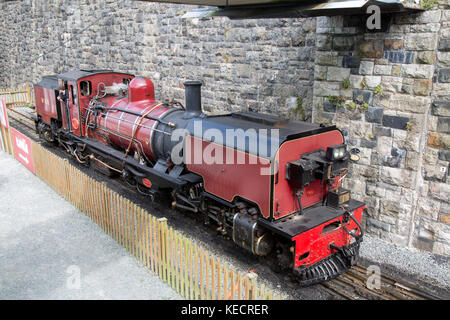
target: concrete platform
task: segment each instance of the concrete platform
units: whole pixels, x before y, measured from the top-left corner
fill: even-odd
[[[151,273],[123,248],[101,230],[97,225],[66,201],[43,182],[10,156],[0,150],[0,299],[183,299],[179,295],[155,275]]]

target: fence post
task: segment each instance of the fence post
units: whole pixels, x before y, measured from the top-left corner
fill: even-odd
[[[27,101],[31,106],[32,102],[32,98],[31,93],[30,86],[27,82],[26,89],[28,97],[27,96]]]
[[[256,295],[257,286],[256,285],[256,280],[258,276],[257,274],[252,272],[253,273],[249,273],[247,276],[249,280],[249,290],[248,288],[249,296],[249,300],[254,300],[257,298]]]
[[[158,222],[158,250],[159,266],[160,264],[159,273],[161,278],[165,281],[167,280],[166,277],[166,271],[165,273],[166,267],[167,267],[164,259],[165,253],[165,230],[167,226],[167,218],[161,218],[157,220]]]

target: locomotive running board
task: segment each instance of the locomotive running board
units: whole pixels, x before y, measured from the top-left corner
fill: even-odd
[[[287,239],[291,239],[300,234],[343,215],[345,211],[341,209],[337,209],[329,206],[316,205],[303,210],[302,214],[297,213],[271,221],[260,217],[258,219],[258,224]],[[347,211],[351,212],[365,204],[361,202],[353,199],[351,199],[348,203]]]
[[[293,270],[293,273],[298,277],[299,285],[303,287],[309,286],[321,282],[333,279],[346,272],[354,265],[359,254],[359,247],[360,241],[357,241],[332,254],[326,258],[318,262],[311,266],[304,268],[300,267]]]
[[[102,156],[113,160],[120,163],[124,162],[128,166],[130,166],[136,170],[140,171],[148,178],[152,181],[152,184],[160,188],[177,188],[186,184],[188,182],[180,178],[176,178],[168,174],[140,164],[135,161],[133,157],[129,156],[125,157],[123,152],[117,150],[103,144],[99,142],[90,140],[83,138],[77,136],[72,134],[67,135],[73,140],[86,145],[86,146]]]

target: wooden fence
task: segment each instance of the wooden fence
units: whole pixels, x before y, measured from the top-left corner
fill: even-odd
[[[273,291],[265,289],[264,285],[257,285],[257,277],[255,273],[242,274],[206,250],[200,245],[169,226],[165,218],[157,219],[148,212],[107,187],[105,183],[101,183],[88,176],[64,159],[60,158],[32,140],[31,144],[35,174],[96,223],[109,235],[124,247],[152,272],[156,274],[182,296],[188,299],[246,299],[274,299]],[[10,128],[1,128],[7,135],[9,143],[6,150],[10,155],[14,152],[10,142]]]
[[[33,142],[32,148],[35,170],[37,175],[66,199],[75,205],[77,209],[84,213],[96,223],[108,234],[124,247],[152,272],[156,273],[162,280],[168,284],[182,296],[189,299],[274,299],[273,290],[267,291],[264,286],[258,286],[255,273],[242,274],[207,251],[200,245],[168,226],[166,218],[157,219],[145,210],[108,188],[105,183],[100,183],[82,172],[67,161],[50,152],[38,144]]]
[[[26,87],[18,89],[0,89],[0,98],[3,98],[5,102],[8,107],[18,105],[29,105],[33,104],[31,89],[29,85],[26,85]]]

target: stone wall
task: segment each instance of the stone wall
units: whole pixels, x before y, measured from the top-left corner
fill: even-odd
[[[155,82],[157,99],[184,99],[183,80],[204,79],[203,102],[205,110],[236,110],[249,109],[322,123],[334,123],[343,129],[349,146],[360,150],[361,160],[352,166],[346,184],[353,192],[353,196],[367,202],[369,213],[365,220],[366,233],[400,245],[450,256],[450,183],[449,179],[450,135],[449,128],[450,104],[450,12],[447,1],[441,0],[438,7],[422,13],[383,16],[383,32],[369,32],[364,28],[365,22],[357,17],[346,17],[233,21],[223,17],[206,20],[182,20],[181,15],[192,7],[188,6],[122,1],[53,0],[0,3],[0,88],[38,81],[41,76],[77,68],[106,68],[147,76]]]
[[[450,9],[442,0],[441,7],[421,13],[385,16],[383,32],[370,32],[365,29],[365,22],[357,17],[318,17],[317,24],[314,94],[314,122],[333,123],[343,129],[349,146],[360,150],[361,160],[353,165],[346,186],[354,192],[356,197],[367,202],[369,211],[366,221],[366,232],[397,244],[446,255],[450,255],[450,185],[449,172],[450,68]]]
[[[180,19],[184,12],[192,10],[193,6],[151,3],[128,0],[117,1],[107,0],[88,1],[50,0],[43,1],[28,0],[0,3],[0,39],[2,47],[0,69],[0,86],[12,86],[25,82],[37,81],[42,75],[62,72],[74,68],[106,68],[147,76],[155,82],[157,97],[161,99],[170,98],[184,99],[183,81],[200,79],[204,81],[203,94],[204,109],[227,110],[251,109],[259,111],[289,115],[288,106],[296,110],[298,96],[302,98],[305,112],[291,113],[291,116],[310,118],[312,103],[312,92],[315,44],[315,19],[282,19],[235,21],[222,17],[206,20]]]

